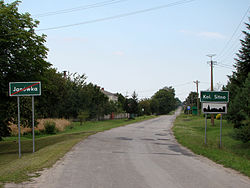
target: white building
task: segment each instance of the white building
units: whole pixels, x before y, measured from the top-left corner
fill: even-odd
[[[116,96],[117,95],[104,90],[104,88],[101,88],[101,92],[106,95],[109,99],[109,101],[114,101],[114,102],[118,101],[118,97]]]

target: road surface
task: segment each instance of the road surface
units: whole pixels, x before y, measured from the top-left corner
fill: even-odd
[[[75,146],[71,152],[67,153],[63,159],[58,162],[50,169],[44,171],[40,177],[34,179],[34,182],[20,185],[14,185],[13,187],[18,187],[57,188],[250,188],[250,179],[232,170],[224,168],[220,165],[218,165],[203,157],[195,155],[178,144],[172,135],[171,128],[176,115],[171,116],[161,116],[155,119],[129,125],[93,135]],[[11,187],[10,184],[5,187]]]

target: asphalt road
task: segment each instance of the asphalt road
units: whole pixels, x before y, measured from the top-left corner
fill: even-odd
[[[250,179],[232,170],[224,168],[203,157],[195,155],[178,144],[175,140],[171,131],[172,123],[175,119],[175,115],[171,116],[162,116],[158,118],[139,123],[133,124],[123,127],[117,128],[91,136],[87,139],[76,145],[71,152],[70,152],[52,168],[44,171],[41,176],[35,179],[33,183],[28,183],[18,186],[22,187],[55,188],[250,188]]]

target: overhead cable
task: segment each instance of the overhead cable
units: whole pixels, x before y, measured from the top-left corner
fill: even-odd
[[[77,7],[66,9],[64,9],[56,11],[49,12],[38,14],[33,15],[33,16],[38,18],[39,17],[53,16],[54,15],[63,14],[73,12],[85,10],[95,8],[104,6],[118,3],[125,1],[129,1],[127,0],[108,0],[110,1],[105,1],[97,3],[87,5],[83,6]]]
[[[242,23],[245,18],[249,12],[250,10],[250,5],[247,10],[240,21],[240,22],[234,31],[231,37],[224,47],[217,56],[217,59],[223,54],[225,50],[232,40],[238,30]]]
[[[86,21],[73,24],[71,24],[59,26],[35,30],[38,31],[43,31],[59,29],[66,28],[70,27],[75,26],[81,25],[94,23],[101,22],[105,21],[110,20],[116,19],[129,16],[135,15],[147,12],[153,11],[170,7],[183,4],[189,3],[197,0],[181,0],[179,1],[167,4],[160,6],[155,7],[141,10],[128,13],[121,14],[113,16],[102,18]]]

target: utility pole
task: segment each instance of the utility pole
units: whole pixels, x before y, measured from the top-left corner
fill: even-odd
[[[211,68],[211,91],[213,91],[213,67],[216,63],[216,62],[212,60],[213,56],[215,56],[215,54],[210,54],[206,56],[210,57],[211,60],[207,63],[210,64]],[[211,123],[214,127],[214,116],[215,115],[211,114]]]
[[[193,82],[196,84],[197,92],[197,114],[199,117],[199,98],[198,85],[200,82],[197,80]]]
[[[67,75],[67,71],[63,71],[64,78],[66,81]]]

